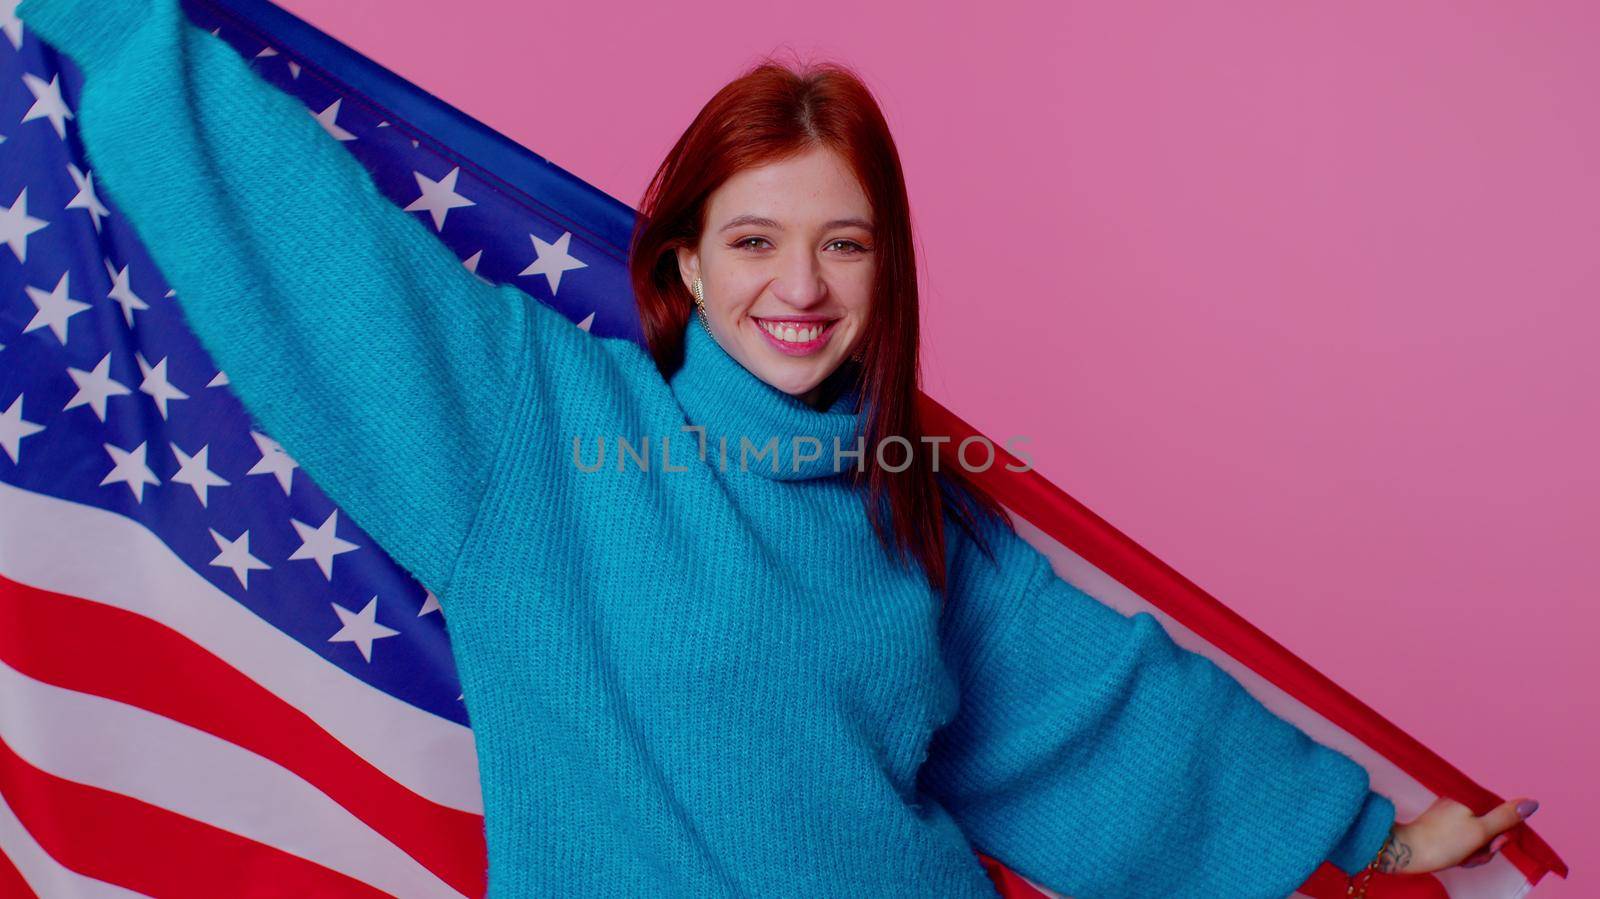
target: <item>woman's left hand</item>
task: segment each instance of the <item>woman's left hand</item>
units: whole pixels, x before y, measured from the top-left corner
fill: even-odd
[[[1468,807],[1451,799],[1441,797],[1413,821],[1394,826],[1390,839],[1381,850],[1377,871],[1385,873],[1421,874],[1459,865],[1470,867],[1488,861],[1504,844],[1508,838],[1504,833],[1538,810],[1538,802],[1525,799],[1507,801],[1481,816],[1474,815]]]

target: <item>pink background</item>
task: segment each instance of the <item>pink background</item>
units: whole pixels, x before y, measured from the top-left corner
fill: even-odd
[[[983,3],[936,15],[924,3],[524,3],[505,0],[278,0],[284,7],[632,206],[655,166],[709,95],[763,53],[784,48],[855,65],[883,103],[907,171],[923,267],[926,391],[998,441],[1021,433],[1040,472],[1491,790],[1543,801],[1534,823],[1575,871],[1568,882],[1548,878],[1536,896],[1594,896],[1594,835],[1600,832],[1600,577],[1600,310],[1600,12],[1583,2],[1122,3]]]

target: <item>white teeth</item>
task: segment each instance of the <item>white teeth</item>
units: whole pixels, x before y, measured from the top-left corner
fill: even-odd
[[[819,325],[801,328],[797,328],[793,325],[781,326],[762,321],[761,326],[769,333],[783,341],[794,343],[807,343],[816,339],[827,325]]]

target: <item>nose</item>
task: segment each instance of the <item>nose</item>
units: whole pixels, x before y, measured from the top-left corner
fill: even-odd
[[[781,268],[774,282],[773,292],[781,300],[798,310],[804,310],[823,302],[828,294],[821,272],[820,263],[809,249],[797,244],[781,261]]]

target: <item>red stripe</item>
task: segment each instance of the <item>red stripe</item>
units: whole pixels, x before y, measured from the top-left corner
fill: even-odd
[[[305,859],[117,793],[68,781],[37,769],[15,754],[6,742],[0,738],[0,791],[34,839],[61,865],[80,874],[154,896],[211,899],[220,895],[382,897],[389,894]]]
[[[454,888],[467,895],[482,895],[486,886],[486,851],[482,816],[444,806],[409,791],[326,732],[308,716],[174,630],[135,613],[64,594],[32,588],[0,576],[0,638],[0,660],[39,681],[136,706],[205,731],[275,762],[318,788]]]
[[[977,856],[997,889],[998,895],[1007,899],[1045,899],[1045,894],[1039,891],[997,859],[978,851]]]
[[[1006,465],[1021,466],[1022,461],[995,443],[995,462],[988,470],[970,475],[1007,507],[1232,658],[1244,664],[1393,763],[1437,795],[1450,797],[1482,815],[1504,801],[1478,784],[1111,525],[1035,471],[1006,471]],[[1566,878],[1567,866],[1525,822],[1510,831],[1518,836],[1501,851],[1533,884],[1551,870]],[[952,447],[980,432],[927,395],[919,392],[919,410],[926,432],[950,436]],[[1324,862],[1324,869],[1342,878],[1336,867]]]

